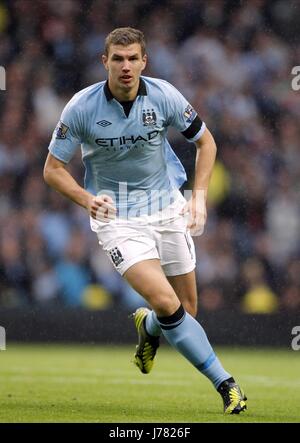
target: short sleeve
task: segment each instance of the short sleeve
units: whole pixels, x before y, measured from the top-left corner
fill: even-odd
[[[79,113],[75,105],[71,100],[66,106],[63,111],[61,115],[60,119],[54,131],[48,148],[51,154],[58,159],[65,163],[69,162],[75,153],[82,140],[81,121],[80,123]]]
[[[184,97],[175,87],[170,84],[166,82],[166,95],[167,107],[168,125],[174,127],[179,131],[186,137],[188,141],[193,142],[198,140],[202,135],[205,130],[206,125],[199,117],[197,113],[190,103]]]

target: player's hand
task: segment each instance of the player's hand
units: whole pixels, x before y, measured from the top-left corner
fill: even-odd
[[[90,201],[88,207],[88,211],[91,217],[102,222],[108,223],[110,221],[115,219],[117,210],[114,206],[113,199],[107,195],[103,194],[98,196],[93,196]]]
[[[203,233],[205,224],[207,219],[206,200],[206,191],[198,190],[185,205],[179,214],[185,215],[184,214],[188,213],[189,215],[188,221],[187,228],[190,229],[191,235],[195,236],[199,236]]]

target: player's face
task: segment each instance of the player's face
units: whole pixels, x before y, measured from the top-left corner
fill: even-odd
[[[140,43],[135,43],[127,46],[117,45],[112,44],[109,48],[108,56],[103,55],[102,58],[104,65],[108,72],[109,84],[113,94],[115,90],[122,90],[127,92],[138,87],[140,76],[146,65],[147,55],[142,56]]]

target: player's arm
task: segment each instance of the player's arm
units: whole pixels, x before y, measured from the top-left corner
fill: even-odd
[[[207,216],[206,205],[208,188],[216,156],[217,148],[213,137],[209,130],[206,127],[204,132],[200,138],[194,142],[197,148],[195,168],[195,176],[193,189],[191,198],[187,203],[183,211],[184,212],[189,212],[190,214],[188,226],[194,235],[200,235],[203,231]]]
[[[216,145],[210,132],[206,127],[205,123],[201,120],[197,113],[179,91],[171,85],[166,82],[165,87],[167,92],[165,95],[167,121],[169,125],[174,127],[180,131],[187,141],[195,144],[197,148],[195,171],[195,178],[192,196],[183,209],[182,213],[188,212],[189,216],[188,227],[193,235],[200,235],[203,231],[206,220],[206,203],[208,187],[216,155]]]
[[[55,157],[49,152],[44,167],[44,179],[48,185],[52,187],[57,191],[74,202],[86,209],[91,217],[106,221],[115,218],[114,215],[116,211],[113,205],[113,201],[110,196],[102,195],[96,197],[81,187],[66,169],[66,164]]]
[[[93,197],[94,196],[81,187],[66,169],[65,163],[59,160],[49,153],[46,160],[44,167],[44,179],[47,184],[74,202],[88,210],[88,208]]]

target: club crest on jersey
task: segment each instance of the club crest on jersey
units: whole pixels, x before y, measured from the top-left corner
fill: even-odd
[[[188,105],[184,111],[184,113],[183,114],[187,122],[190,123],[193,121],[196,114],[196,112],[191,105]]]
[[[142,113],[143,125],[146,126],[151,126],[156,124],[157,118],[154,109],[146,109],[148,110],[143,110]]]
[[[66,138],[66,134],[69,129],[70,128],[66,125],[61,121],[60,121],[57,126],[56,131],[56,138],[59,139],[64,139]]]

